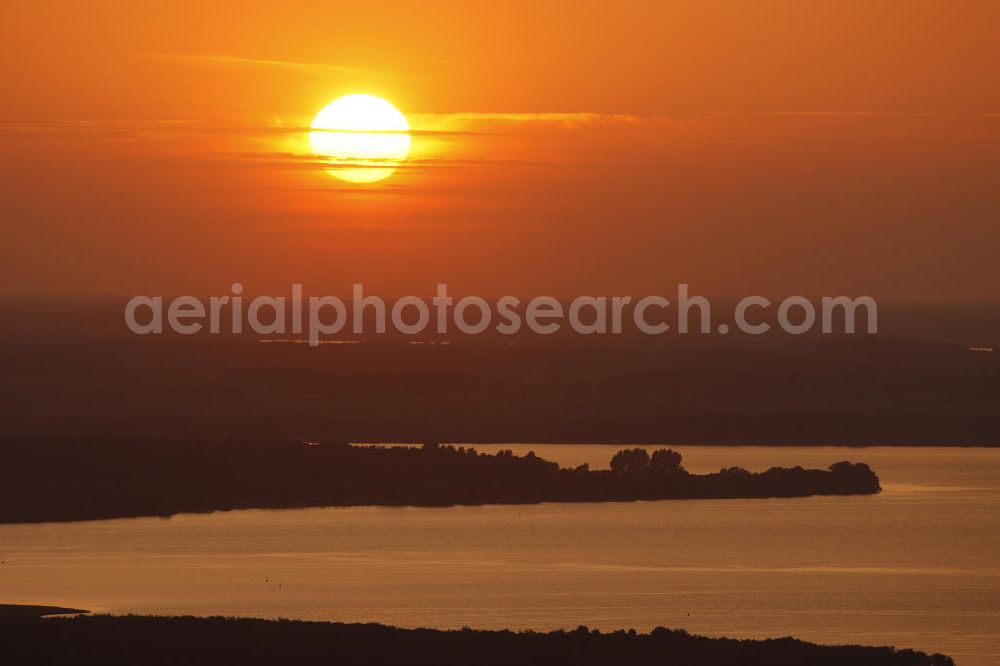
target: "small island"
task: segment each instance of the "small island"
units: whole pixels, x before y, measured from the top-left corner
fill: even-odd
[[[213,617],[205,618],[96,615],[64,619],[0,618],[0,634],[4,635],[2,654],[12,664],[201,664],[245,666],[255,664],[428,664],[443,665],[571,664],[575,666],[615,664],[670,666],[712,666],[723,664],[782,666],[954,666],[948,656],[905,649],[851,645],[825,646],[790,638],[743,640],[699,636],[659,627],[646,634],[631,630],[605,633],[582,626],[572,631],[533,632],[409,629],[379,625]]]
[[[609,469],[565,468],[530,453],[520,457],[505,449],[492,456],[470,448],[428,443],[421,446],[355,446],[344,443],[125,439],[103,440],[18,439],[0,441],[0,523],[63,521],[142,516],[167,516],[178,513],[251,508],[280,508],[363,505],[403,505],[428,506],[691,499],[803,497],[813,495],[873,494],[880,491],[879,479],[866,463],[837,462],[827,469],[777,468],[757,473],[733,466],[711,474],[692,474],[683,468],[681,455],[670,449],[623,449],[612,457]]]

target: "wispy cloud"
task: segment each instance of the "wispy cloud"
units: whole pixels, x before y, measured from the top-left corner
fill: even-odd
[[[588,112],[457,112],[453,113],[407,113],[412,128],[407,132],[415,136],[479,135],[486,136],[516,134],[519,127],[526,128],[530,126],[575,129],[606,125],[630,125],[671,123],[670,117]],[[72,134],[127,133],[139,135],[184,134],[267,136],[305,134],[316,131],[343,132],[347,130],[315,130],[299,120],[286,123],[274,120],[259,124],[221,122],[216,120],[176,119],[132,120],[102,120],[21,121],[0,122],[0,134],[45,135],[60,133]],[[1000,113],[986,112],[953,112],[813,111],[776,111],[698,111],[690,115],[710,117],[769,116],[816,118],[966,118],[1000,118]],[[758,141],[827,142],[835,139],[822,137],[777,139],[764,137],[684,136],[670,135],[661,138],[673,141]],[[907,141],[935,141],[935,136],[909,137]],[[877,141],[878,137],[864,137],[856,140]],[[370,133],[384,134],[388,132],[374,130]],[[356,134],[364,131],[352,130]]]
[[[92,133],[96,134],[121,133],[144,135],[165,134],[200,134],[224,136],[240,135],[253,136],[297,135],[318,132],[364,134],[385,134],[406,133],[415,136],[456,135],[477,135],[490,133],[455,129],[412,129],[407,131],[315,129],[304,125],[266,125],[232,124],[209,121],[161,119],[146,121],[106,120],[88,120],[0,122],[0,134],[47,135],[58,133],[77,134]]]
[[[336,64],[314,63],[240,57],[222,54],[195,54],[155,53],[144,56],[153,60],[183,65],[196,66],[231,67],[270,70],[291,71],[319,75],[368,73],[365,69]]]
[[[607,123],[634,123],[654,119],[635,115],[586,112],[457,112],[438,114],[411,114],[414,124],[431,127],[449,127],[491,124],[514,124],[559,125],[571,128],[592,124]]]
[[[957,114],[821,111],[752,112],[704,111],[699,114],[711,120],[702,124],[690,124],[666,117],[588,112],[473,112],[409,114],[413,137],[441,137],[440,141],[425,141],[407,163],[409,169],[471,168],[480,165],[514,165],[517,159],[528,157],[522,164],[601,166],[607,161],[567,134],[595,134],[612,141],[617,132],[643,132],[650,149],[642,151],[643,162],[669,143],[738,144],[999,144],[993,121],[1000,113],[965,114],[987,117],[978,123],[956,120],[943,125],[931,120],[902,123],[895,118],[954,118]],[[307,118],[274,118],[257,123],[174,119],[144,120],[97,119],[89,120],[0,122],[0,160],[69,159],[65,147],[72,143],[75,156],[87,155],[87,144],[122,147],[120,151],[90,151],[104,161],[136,158],[137,154],[163,162],[183,154],[207,164],[272,168],[315,168],[322,165],[315,155],[309,155]],[[765,123],[735,126],[721,117],[769,115],[815,117],[818,131],[783,131]],[[933,127],[925,131],[895,131],[899,125],[932,122]],[[849,132],[840,131],[839,121],[827,122],[823,119],[858,117]],[[287,151],[235,158],[246,149]],[[487,155],[493,159],[476,162],[462,161],[454,156]],[[443,159],[432,161],[417,161],[416,155],[433,155]],[[469,142],[449,142],[469,136]]]
[[[691,115],[719,116],[781,116],[804,117],[873,117],[900,118],[904,117],[925,118],[963,118],[968,117],[995,118],[1000,117],[1000,112],[959,111],[953,112],[891,111],[863,110],[771,110],[749,111],[725,110],[701,110],[690,112]]]

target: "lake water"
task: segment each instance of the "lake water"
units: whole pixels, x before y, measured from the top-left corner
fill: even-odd
[[[699,473],[737,464],[757,471],[777,464],[822,467],[844,459],[868,462],[881,477],[884,491],[876,496],[759,500],[711,500],[434,508],[367,507],[293,510],[249,510],[158,519],[129,519],[62,524],[0,525],[0,602],[57,605],[117,613],[217,614],[383,623],[408,626],[552,629],[584,624],[597,629],[676,627],[703,634],[742,637],[792,636],[824,643],[888,644],[949,653],[962,666],[1000,663],[1000,449],[787,447],[679,447],[688,469]],[[476,448],[530,450],[563,464],[605,467],[618,445],[507,445]]]

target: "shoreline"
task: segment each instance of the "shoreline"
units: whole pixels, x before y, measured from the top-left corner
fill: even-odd
[[[846,493],[824,494],[818,493],[809,495],[754,497],[685,497],[650,499],[641,498],[623,499],[602,499],[571,501],[551,500],[496,502],[459,502],[430,504],[407,502],[373,502],[354,504],[315,504],[259,505],[201,509],[183,510],[161,514],[138,513],[134,514],[118,514],[101,517],[66,518],[35,520],[0,520],[0,525],[47,525],[149,518],[168,520],[177,516],[203,515],[241,511],[280,511],[365,508],[414,509],[445,509],[461,507],[510,506],[527,506],[573,504],[589,505],[594,504],[625,504],[643,502],[674,502],[744,500],[748,501],[782,499],[797,499],[813,497],[844,497],[873,495],[878,493]]]

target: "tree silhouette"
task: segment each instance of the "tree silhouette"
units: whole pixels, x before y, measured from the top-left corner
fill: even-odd
[[[682,458],[681,454],[671,449],[659,449],[653,453],[650,461],[650,465],[653,470],[664,473],[668,473],[675,472],[681,469],[681,464]]]
[[[631,450],[625,449],[620,451],[613,456],[610,463],[611,470],[613,474],[623,476],[638,475],[650,466],[650,459],[649,455],[645,449],[637,448]]]

